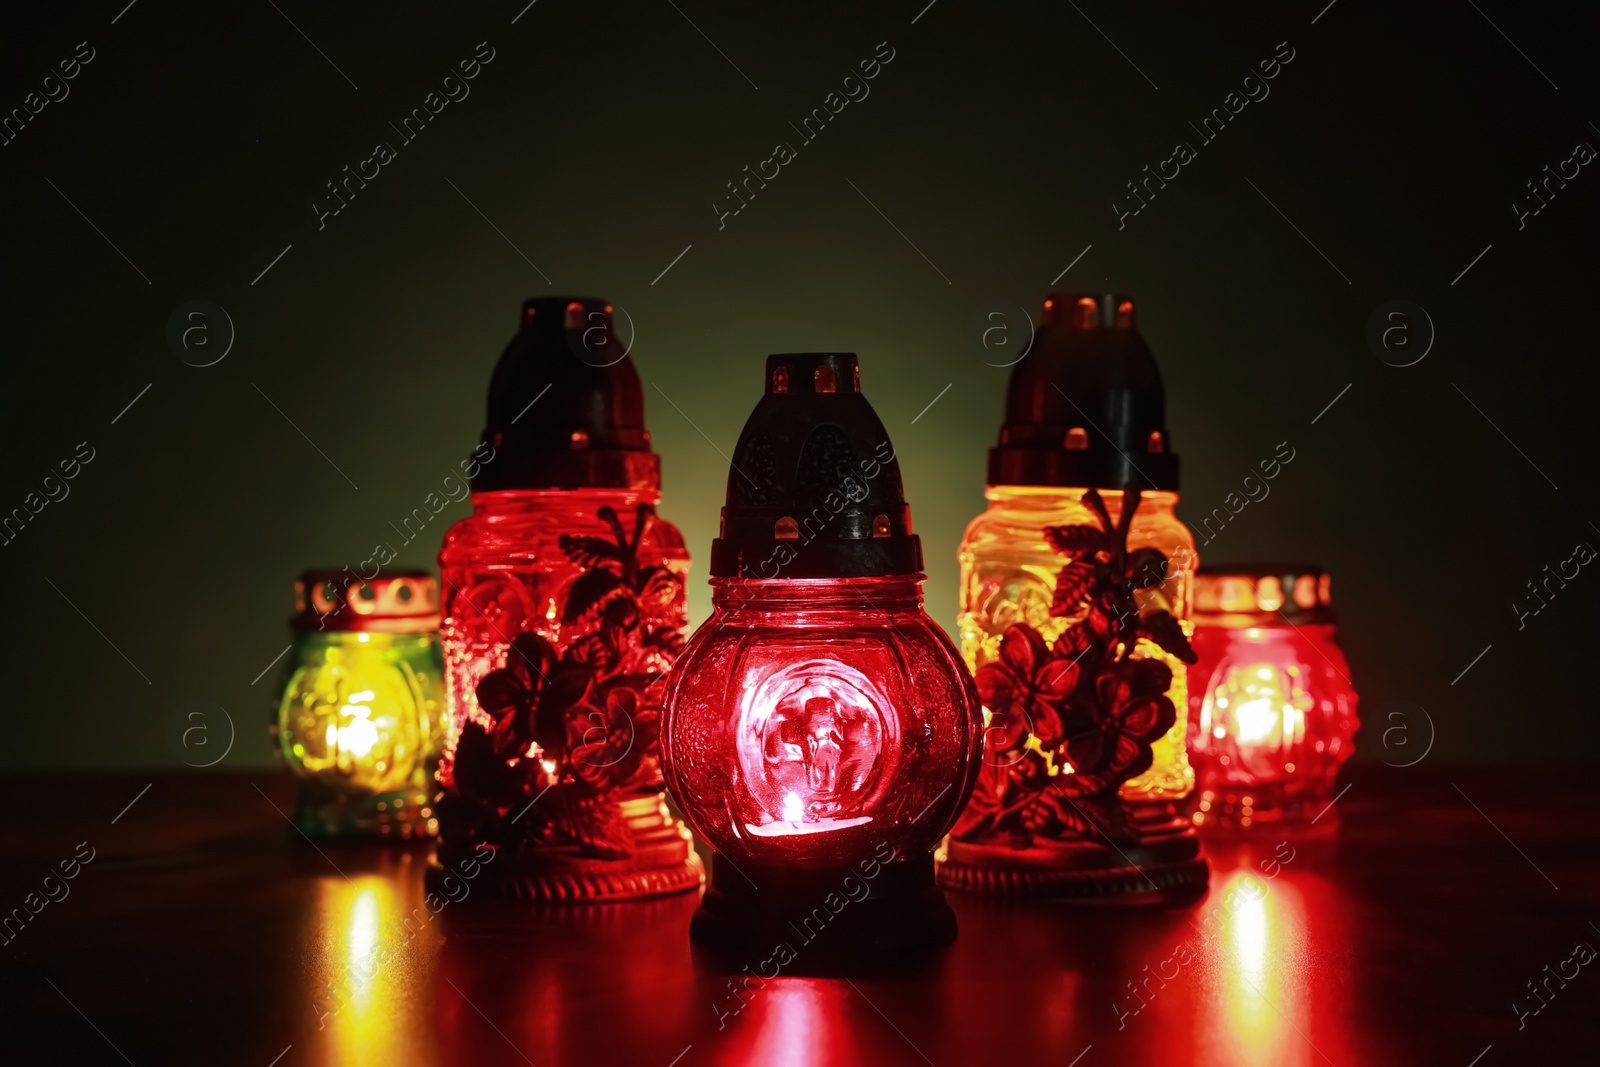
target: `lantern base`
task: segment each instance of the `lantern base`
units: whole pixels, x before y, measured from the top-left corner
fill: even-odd
[[[1287,780],[1242,786],[1229,783],[1203,784],[1199,793],[1201,810],[1195,813],[1193,820],[1203,833],[1248,835],[1253,832],[1292,833],[1301,839],[1336,835],[1341,821],[1331,786],[1313,790],[1306,781]]]
[[[419,841],[431,838],[437,833],[437,822],[432,813],[428,792],[420,782],[401,789],[379,793],[351,793],[331,787],[313,778],[298,781],[294,822],[298,833],[313,841],[358,844]]]
[[[581,856],[575,846],[531,846],[519,852],[487,842],[441,841],[427,871],[426,884],[429,892],[446,893],[463,885],[489,896],[542,902],[579,903],[643,898],[697,889],[704,881],[703,867],[692,846],[692,838],[686,827],[669,813],[659,794],[621,801],[619,807],[632,832],[635,847],[630,855],[615,860]]]
[[[1204,896],[1209,882],[1209,867],[1200,853],[1199,834],[1172,802],[1130,802],[1129,808],[1141,833],[1138,842],[1116,845],[1103,838],[1057,841],[1035,838],[1023,849],[995,840],[975,843],[949,840],[942,852],[938,876],[940,884],[954,890],[1002,896],[1038,896],[1118,904],[1187,903]]]
[[[848,959],[897,958],[942,946],[956,938],[956,918],[935,882],[932,856],[927,853],[877,865],[874,875],[851,867],[816,869],[735,866],[714,855],[711,881],[690,925],[690,938],[706,947],[723,952],[773,954],[776,946],[784,946],[787,959],[803,958],[799,968]]]

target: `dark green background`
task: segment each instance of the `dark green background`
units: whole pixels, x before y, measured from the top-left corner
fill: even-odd
[[[1484,1],[1405,11],[1358,0],[1269,5],[994,5],[926,0],[869,4],[599,3],[541,0],[511,25],[524,3],[371,5],[140,3],[108,2],[0,15],[6,109],[83,39],[98,55],[0,156],[5,225],[4,509],[13,507],[85,439],[97,457],[1,556],[10,593],[3,653],[6,766],[174,765],[203,759],[180,744],[191,711],[225,708],[241,732],[225,767],[268,761],[264,724],[277,671],[250,683],[284,646],[293,575],[307,565],[357,563],[476,443],[488,374],[528,295],[601,294],[627,310],[666,488],[661,512],[682,527],[697,557],[691,615],[706,617],[705,562],[732,448],[770,352],[842,348],[861,354],[864,389],[893,435],[929,563],[928,609],[953,628],[957,539],[982,502],[984,452],[997,432],[1009,348],[985,348],[983,332],[1007,314],[1014,346],[1062,267],[1093,246],[1055,288],[1132,292],[1167,384],[1172,435],[1186,465],[1182,515],[1208,512],[1284,440],[1297,458],[1203,553],[1203,559],[1308,558],[1329,567],[1372,753],[1399,700],[1426,707],[1439,732],[1432,760],[1579,759],[1595,753],[1592,614],[1600,578],[1585,571],[1519,633],[1510,602],[1580,539],[1600,547],[1591,438],[1595,235],[1600,178],[1591,165],[1519,233],[1509,202],[1581,138],[1597,145],[1592,15]],[[1297,56],[1231,126],[1120,233],[1109,203],[1144,165],[1154,163],[1282,40]],[[483,40],[497,53],[471,87],[320,233],[310,203]],[[711,203],[884,40],[897,56],[800,157],[719,233]],[[1439,329],[1434,351],[1417,367],[1386,367],[1364,342],[1368,314],[1393,298],[1421,303]],[[231,355],[206,370],[183,365],[164,340],[169,314],[192,298],[223,305],[238,329]],[[446,513],[400,562],[425,565],[461,505]],[[353,489],[252,387],[266,393],[361,488]],[[551,279],[549,285],[448,183],[453,182]],[[48,184],[53,182],[149,277],[150,285]],[[282,16],[287,14],[360,89],[354,89]],[[149,382],[154,386],[114,427],[109,422]]]

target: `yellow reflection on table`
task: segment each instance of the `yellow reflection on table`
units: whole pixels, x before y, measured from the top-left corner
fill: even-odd
[[[390,877],[358,875],[350,879],[328,878],[317,882],[316,937],[322,951],[315,961],[312,987],[314,1010],[320,1025],[315,1034],[323,1043],[321,1059],[328,1063],[353,1064],[406,1061],[412,1037],[407,1028],[396,1023],[413,1009],[407,991],[415,971],[413,960],[420,921],[409,915],[403,884]]]

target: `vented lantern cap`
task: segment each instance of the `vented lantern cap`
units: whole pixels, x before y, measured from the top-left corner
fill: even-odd
[[[519,330],[500,357],[491,380],[483,442],[494,451],[474,453],[480,469],[472,479],[472,491],[603,488],[657,490],[660,484],[659,457],[653,454],[645,424],[642,386],[626,346],[614,335],[611,303],[599,298],[557,296],[528,299],[523,305]]]
[[[1164,393],[1155,359],[1135,327],[1133,300],[1122,294],[1056,294],[1045,301],[1041,326],[1027,355],[1014,367],[1007,389],[1006,416],[998,446],[989,451],[988,485],[1054,486],[1120,490],[1130,485],[1147,490],[1178,490],[1180,468],[1166,427]]]
[[[733,455],[719,537],[713,543],[710,570],[714,577],[769,578],[829,578],[919,574],[923,568],[920,541],[913,533],[895,452],[881,421],[860,390],[859,362],[852,352],[769,355],[766,366],[766,391],[747,421]]]

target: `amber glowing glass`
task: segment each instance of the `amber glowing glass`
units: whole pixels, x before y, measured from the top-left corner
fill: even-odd
[[[1045,526],[1098,525],[1098,520],[1083,502],[1084,489],[1024,486],[990,485],[985,492],[989,508],[969,524],[960,546],[959,630],[963,655],[973,671],[997,659],[1001,636],[1012,623],[1028,623],[1050,643],[1082,617],[1053,618],[1048,611],[1063,558],[1044,538]],[[1128,549],[1156,548],[1168,558],[1167,578],[1161,585],[1137,593],[1141,611],[1167,610],[1191,633],[1190,613],[1196,556],[1192,534],[1174,512],[1179,494],[1168,491],[1145,491],[1129,532]],[[1172,682],[1167,694],[1179,712],[1176,724],[1154,744],[1154,761],[1149,770],[1124,784],[1120,795],[1129,800],[1179,800],[1189,795],[1196,781],[1185,751],[1186,667],[1182,662],[1142,638],[1135,655],[1156,658],[1172,669]],[[1121,517],[1122,491],[1100,491],[1113,521]],[[1064,766],[1051,765],[1051,773],[1068,773]]]
[[[948,829],[976,778],[980,735],[968,679],[953,645],[922,609],[921,575],[828,579],[712,579],[715,613],[693,636],[674,668],[665,705],[662,751],[668,785],[693,829],[736,865],[770,868],[845,868],[883,843],[903,854],[927,853]]]
[[[1258,824],[1306,823],[1315,818],[1333,801],[1337,771],[1353,752],[1357,697],[1327,609],[1327,576],[1299,567],[1299,575],[1202,574],[1202,606],[1192,644],[1199,658],[1190,675],[1196,683],[1191,697],[1190,747],[1200,775],[1196,824],[1245,828]]]

